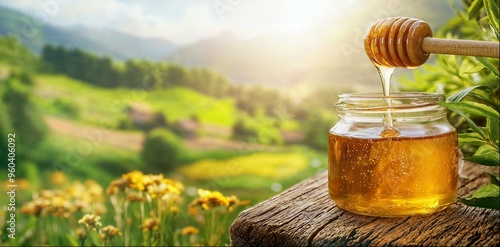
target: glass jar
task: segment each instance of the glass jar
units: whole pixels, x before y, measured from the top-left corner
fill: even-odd
[[[328,153],[328,183],[330,196],[338,207],[354,213],[375,216],[404,216],[437,212],[455,202],[458,184],[458,145],[456,129],[447,121],[446,109],[437,103],[445,99],[445,95],[436,93],[392,93],[390,97],[385,97],[381,94],[344,94],[339,96],[339,101],[336,105],[339,120],[329,132]]]

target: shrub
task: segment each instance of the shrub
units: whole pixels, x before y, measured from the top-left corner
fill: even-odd
[[[1,84],[3,88],[1,100],[3,100],[8,118],[12,127],[13,131],[23,137],[18,139],[19,143],[28,148],[35,147],[44,137],[46,133],[46,126],[41,115],[38,112],[32,99],[33,95],[33,82],[27,73],[22,72],[20,73],[13,73]]]
[[[245,116],[237,120],[232,129],[232,137],[233,139],[264,144],[283,144],[283,139],[279,130],[276,126],[275,120],[261,115],[262,116],[249,117]]]
[[[53,105],[57,110],[58,112],[65,116],[69,117],[74,118],[78,117],[80,113],[80,109],[79,105],[72,101],[58,98],[59,99],[55,99],[52,103]]]
[[[143,145],[143,149],[141,153],[141,157],[146,164],[146,165],[150,166],[166,168],[168,170],[173,170],[177,165],[179,160],[180,154],[184,151],[181,142],[178,137],[171,132],[166,129],[160,128],[156,128],[148,133],[145,140]]]

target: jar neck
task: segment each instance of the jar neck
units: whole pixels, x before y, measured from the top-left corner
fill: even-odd
[[[445,95],[437,93],[403,93],[394,93],[387,97],[380,94],[345,94],[339,95],[339,100],[336,106],[337,112],[340,119],[355,119],[356,121],[375,122],[385,118],[390,114],[391,118],[396,122],[400,121],[419,122],[436,121],[442,119],[446,119],[446,109],[437,103],[445,100]]]

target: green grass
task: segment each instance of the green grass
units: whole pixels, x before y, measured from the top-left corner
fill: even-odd
[[[167,118],[171,121],[175,121],[179,119],[188,117],[195,116],[203,123],[209,123],[224,126],[231,126],[235,121],[236,112],[233,100],[227,99],[216,99],[212,97],[204,95],[189,89],[183,88],[171,88],[173,89],[159,90],[150,92],[145,95],[145,101],[149,103],[153,108],[166,114]]]
[[[140,103],[146,105],[152,110],[164,113],[169,121],[175,121],[184,118],[196,117],[201,123],[205,123],[229,127],[235,122],[236,110],[233,99],[217,99],[194,91],[186,88],[175,88],[148,92],[144,91],[121,88],[109,89],[96,87],[68,77],[60,75],[52,75],[42,74],[35,77],[36,85],[36,97],[35,102],[44,113],[54,115],[61,115],[60,111],[54,104],[55,100],[60,99],[67,101],[74,102],[78,106],[80,114],[79,121],[91,124],[100,124],[105,122],[113,126],[126,116],[125,110],[127,106],[132,103]]]
[[[83,181],[90,178],[104,185],[122,174],[135,169],[140,170],[146,169],[139,157],[138,153],[110,146],[104,144],[71,137],[58,134],[50,134],[38,147],[30,151],[30,156],[34,163],[37,164],[38,168],[45,173],[50,173],[56,170],[61,170],[74,179],[79,179]]]

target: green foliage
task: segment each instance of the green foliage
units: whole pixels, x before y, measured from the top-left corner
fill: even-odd
[[[309,146],[319,150],[326,151],[329,131],[336,121],[336,114],[334,114],[333,109],[334,104],[337,100],[337,96],[345,92],[352,92],[350,88],[335,87],[337,88],[324,89],[320,89],[314,92],[306,98],[303,101],[299,107],[297,107],[296,114],[297,118],[301,120],[302,124],[302,130],[304,131],[305,137],[304,142]]]
[[[102,136],[98,135],[90,135],[81,138],[63,135],[59,133],[51,133],[36,147],[29,150],[29,154],[30,159],[40,169],[42,173],[50,173],[54,171],[62,171],[69,175],[83,179],[91,178],[101,183],[107,183],[115,176],[120,173],[127,172],[136,169],[143,169],[144,165],[141,161],[137,151],[132,151],[129,149],[107,145],[101,141]]]
[[[8,116],[7,111],[5,111],[6,107],[2,100],[0,100],[0,136],[2,137],[0,140],[0,159],[4,161],[7,160],[8,150],[8,139],[6,138],[9,133],[13,133],[13,130]],[[0,85],[0,95],[3,95],[2,91],[2,87]]]
[[[305,143],[311,147],[315,148],[319,150],[323,150],[326,151],[328,142],[328,132],[335,123],[335,119],[332,113],[328,112],[316,112],[316,114],[310,116],[307,120],[307,124],[304,125],[305,139]]]
[[[117,68],[114,67],[111,59],[107,57],[97,57],[77,49],[73,50],[67,50],[61,46],[55,47],[47,45],[43,48],[41,57],[47,66],[49,71],[66,74],[71,77],[89,82],[95,85],[106,87],[115,87],[119,85],[120,73]]]
[[[64,116],[70,117],[73,118],[77,118],[80,114],[80,108],[78,104],[77,104],[73,101],[65,99],[60,98],[56,98],[52,103],[55,109],[59,112]]]
[[[266,144],[283,144],[283,139],[279,130],[277,127],[277,121],[274,119],[266,117],[263,113],[257,113],[256,115],[251,117],[247,115],[243,115],[240,119],[237,120],[232,129],[232,138],[238,140],[257,143]]]
[[[415,72],[413,79],[402,79],[402,90],[439,91],[451,96],[447,97],[447,102],[440,102],[442,106],[446,107],[453,112],[449,115],[449,119],[459,132],[459,141],[466,160],[487,166],[500,166],[499,147],[500,100],[498,96],[500,86],[498,69],[499,65],[499,59],[488,59],[480,57],[473,58],[469,57],[447,56],[439,55],[436,64],[427,64]],[[451,19],[438,33],[448,38],[483,39],[498,42],[498,17],[499,8],[498,1],[492,0],[476,0],[464,10],[459,10],[456,17]],[[466,205],[500,209],[500,192],[498,188],[499,175],[491,172],[487,172],[492,184],[481,187],[469,197],[459,200]]]
[[[163,168],[170,171],[177,167],[180,156],[184,151],[181,142],[178,137],[169,131],[165,129],[161,128],[156,128],[147,134],[141,153],[141,157],[145,164],[149,166],[154,167]]]
[[[21,44],[19,40],[12,36],[5,36],[0,38],[0,61],[3,62],[10,64],[8,65],[21,66],[25,70],[32,70],[36,69],[39,65],[39,61],[35,55],[27,48]]]
[[[45,63],[46,71],[64,74],[76,79],[84,81],[93,85],[110,88],[121,87],[131,88],[142,91],[155,91],[180,87],[186,87],[203,94],[220,98],[235,98],[236,106],[242,111],[252,115],[261,109],[264,109],[265,114],[272,117],[277,117],[277,108],[291,108],[292,104],[289,100],[279,94],[276,90],[266,89],[260,86],[246,87],[239,85],[230,85],[226,78],[210,70],[201,68],[187,69],[180,65],[168,63],[130,60],[126,61],[123,67],[119,69],[108,57],[98,57],[80,50],[69,50],[61,46],[55,47],[48,45],[43,48],[41,59]]]
[[[36,82],[37,94],[41,96],[36,98],[36,103],[45,114],[56,115],[65,115],[59,109],[54,107],[53,101],[57,99],[77,104],[79,109],[79,120],[87,124],[100,125],[104,123],[124,129],[135,128],[127,118],[127,108],[131,103],[140,102],[148,106],[152,111],[162,113],[170,122],[176,122],[180,119],[195,117],[203,124],[211,124],[221,126],[231,126],[236,120],[237,111],[233,100],[229,99],[219,99],[202,94],[187,88],[180,88],[160,89],[152,91],[140,91],[132,89],[122,88],[111,89],[98,87],[60,75],[45,75],[36,76]]]
[[[44,138],[46,131],[46,127],[42,118],[39,114],[33,102],[33,88],[32,90],[33,82],[28,74],[22,72],[20,73],[13,73],[6,79],[2,83],[3,90],[2,95],[2,99],[4,103],[8,117],[14,132],[19,135],[18,142],[25,147],[30,148],[34,147]]]
[[[467,205],[480,207],[485,208],[499,209],[500,207],[499,192],[500,194],[499,186],[494,184],[489,184],[480,188],[472,195],[459,201]]]

